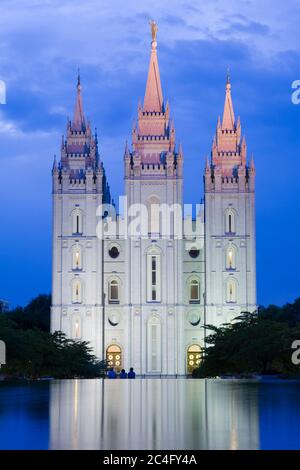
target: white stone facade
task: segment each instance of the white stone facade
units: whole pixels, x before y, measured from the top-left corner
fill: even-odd
[[[155,212],[156,207],[178,208],[183,210],[183,154],[181,146],[175,150],[175,130],[168,103],[164,105],[160,81],[155,40],[153,40],[144,104],[138,106],[138,120],[132,131],[132,151],[126,146],[124,157],[125,191],[127,212],[117,217],[117,232],[113,235],[97,236],[97,224],[102,221],[99,205],[112,202],[103,166],[99,160],[97,136],[93,136],[83,111],[80,80],[78,80],[74,119],[68,123],[67,134],[61,145],[61,161],[53,165],[53,277],[51,323],[51,331],[63,330],[69,338],[89,341],[97,358],[106,357],[116,369],[133,367],[138,374],[155,375],[183,375],[190,372],[196,366],[204,339],[204,324],[220,324],[229,321],[243,311],[256,309],[255,224],[254,187],[255,171],[253,161],[248,165],[246,161],[246,145],[241,136],[240,123],[234,119],[229,80],[226,85],[226,96],[222,126],[219,121],[211,159],[205,166],[205,201],[198,205],[196,222],[181,214],[179,222],[175,217],[167,234],[162,233],[162,216],[160,222]],[[136,205],[142,205],[152,213],[147,216],[147,236],[126,236],[123,230],[128,212],[130,221],[134,219]],[[198,229],[195,236],[179,235],[176,231],[197,222]]]

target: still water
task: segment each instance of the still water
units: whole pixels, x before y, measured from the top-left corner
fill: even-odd
[[[72,380],[26,383],[0,383],[0,449],[222,449],[300,449],[300,382],[269,381],[265,382],[237,380],[155,379],[138,379],[134,380]]]

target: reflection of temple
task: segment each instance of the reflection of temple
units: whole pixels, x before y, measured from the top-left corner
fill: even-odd
[[[259,446],[257,401],[258,397],[256,386],[251,387],[238,383],[212,380],[156,379],[131,380],[65,380],[51,383],[50,418],[50,449],[238,449],[255,449]]]

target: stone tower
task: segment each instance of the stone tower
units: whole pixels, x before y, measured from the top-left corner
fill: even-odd
[[[101,242],[97,239],[95,230],[96,224],[96,208],[104,201],[110,202],[109,188],[106,182],[105,173],[99,158],[97,139],[97,134],[93,135],[90,123],[86,119],[83,108],[81,83],[78,75],[76,100],[73,120],[68,120],[66,138],[62,137],[61,152],[61,159],[58,165],[55,158],[52,172],[53,190],[53,252],[52,287],[51,332],[59,330],[65,333],[68,337],[82,339],[90,342],[96,355],[101,356],[102,338],[101,318],[102,314],[102,259]]]
[[[217,127],[212,147],[211,162],[207,161],[204,175],[205,191],[205,229],[206,263],[206,323],[218,325],[231,320],[243,311],[254,311],[256,307],[256,276],[255,243],[255,170],[253,159],[247,164],[247,149],[245,139],[242,135],[240,119],[235,119],[231,95],[231,83],[228,75],[226,85],[225,102],[222,122],[218,119]]]
[[[185,373],[185,360],[183,338],[184,332],[182,302],[182,240],[177,237],[182,227],[182,185],[183,153],[181,147],[176,151],[175,144],[175,130],[174,123],[170,116],[169,102],[164,102],[157,56],[156,30],[152,37],[149,69],[143,105],[139,102],[137,123],[132,128],[132,151],[125,150],[125,191],[129,208],[139,204],[147,210],[144,234],[127,239],[128,265],[126,270],[128,274],[128,302],[130,309],[131,328],[133,340],[131,346],[132,361],[139,372],[150,374],[170,374]]]

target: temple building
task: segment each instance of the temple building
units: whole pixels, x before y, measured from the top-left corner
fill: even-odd
[[[53,258],[51,331],[63,331],[70,338],[88,341],[99,359],[106,358],[109,365],[117,369],[133,367],[139,375],[184,375],[191,372],[200,363],[206,324],[218,325],[231,321],[243,311],[256,311],[255,213],[255,170],[253,158],[248,162],[246,141],[242,134],[240,119],[235,119],[229,75],[227,76],[223,117],[218,121],[210,158],[204,165],[204,197],[197,206],[195,221],[185,210],[183,202],[183,147],[176,144],[175,126],[169,103],[164,101],[157,56],[156,24],[152,22],[152,37],[148,75],[143,103],[138,104],[137,119],[132,129],[132,146],[126,144],[124,155],[124,188],[126,210],[120,215],[111,216],[115,209],[98,149],[98,140],[85,116],[83,105],[81,84],[78,76],[76,101],[73,120],[68,121],[66,135],[62,140],[60,162],[55,159],[52,172],[53,184]],[[116,228],[113,233],[105,228],[108,223]],[[139,221],[135,223],[139,211]]]

